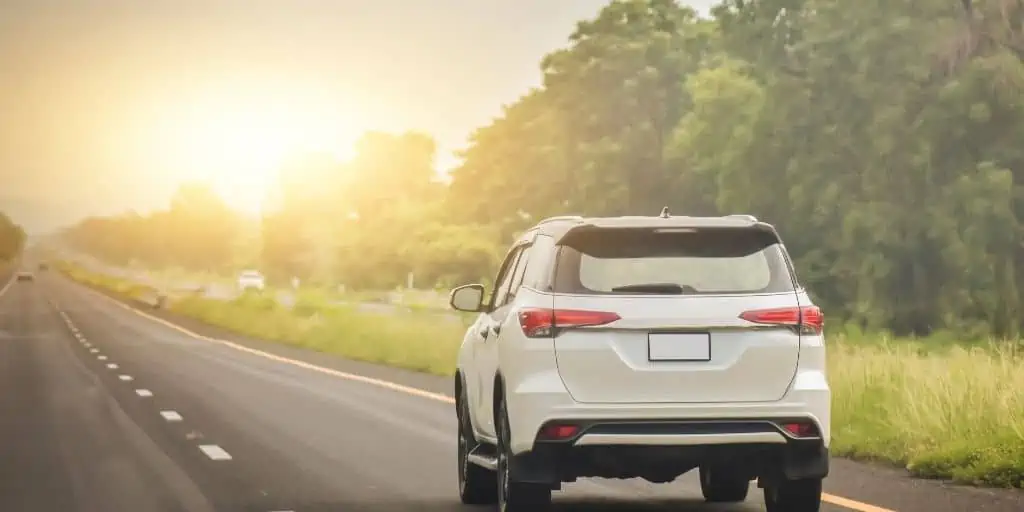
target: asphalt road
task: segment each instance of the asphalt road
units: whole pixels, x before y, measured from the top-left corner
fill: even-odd
[[[196,337],[53,274],[43,274],[34,283],[14,282],[0,298],[0,510],[13,512],[82,511],[285,511],[426,512],[486,510],[459,506],[456,493],[455,426],[448,379],[346,361],[325,355],[237,337],[162,314],[193,332],[231,341],[227,343]],[[1024,493],[963,488],[907,478],[902,472],[836,460],[826,486],[830,502],[824,511],[996,512],[1024,510]],[[694,475],[687,475],[672,484],[655,485],[639,481],[583,480],[556,494],[556,510],[608,512],[627,511],[763,511],[760,492],[755,491],[744,505],[711,507],[703,503]],[[388,388],[376,380],[401,384]]]

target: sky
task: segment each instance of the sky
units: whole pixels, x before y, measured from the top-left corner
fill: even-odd
[[[469,132],[500,113],[500,109],[540,82],[539,62],[545,53],[564,46],[577,21],[597,15],[604,0],[0,0],[0,209],[34,231],[71,223],[84,216],[163,207],[181,181],[209,180],[237,206],[251,209],[265,190],[280,159],[299,151],[329,151],[343,158],[364,130],[423,130],[438,139],[440,167],[455,165],[451,152],[464,146]]]

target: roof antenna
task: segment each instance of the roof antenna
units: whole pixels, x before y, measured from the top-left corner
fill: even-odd
[[[669,210],[668,206],[664,206],[662,210],[660,216],[660,218],[664,218],[666,219],[670,217]]]

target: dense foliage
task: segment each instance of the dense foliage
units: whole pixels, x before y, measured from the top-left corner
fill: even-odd
[[[13,259],[20,253],[26,239],[26,233],[19,225],[15,223],[7,216],[0,211],[0,263]]]
[[[503,115],[475,131],[448,187],[430,180],[435,147],[426,135],[367,134],[353,163],[297,162],[280,188],[280,202],[263,221],[262,260],[268,272],[367,287],[395,286],[413,271],[419,284],[447,283],[489,275],[511,234],[542,217],[557,214],[655,214],[666,204],[679,214],[750,213],[778,225],[808,287],[835,320],[907,334],[949,330],[965,335],[1017,336],[1024,316],[1024,247],[1020,244],[1024,207],[1020,183],[1024,178],[1024,6],[1012,0],[908,0],[900,2],[839,2],[819,0],[725,0],[705,18],[671,0],[613,0],[596,18],[579,23],[566,46],[543,59],[544,84],[505,108]],[[79,245],[107,258],[206,268],[231,265],[223,244],[234,218],[215,208],[192,214],[176,206],[159,215],[87,221],[71,231]]]

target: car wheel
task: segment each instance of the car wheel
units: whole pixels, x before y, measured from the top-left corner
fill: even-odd
[[[764,495],[767,512],[819,512],[821,504],[822,484],[822,479],[802,479],[789,481],[781,480],[764,486]]]
[[[500,512],[543,512],[551,506],[552,492],[549,486],[512,481],[510,470],[511,451],[510,444],[510,431],[506,405],[503,398],[498,406],[498,417],[496,422],[498,433],[498,500]]]
[[[750,480],[743,476],[738,476],[725,467],[715,466],[706,466],[702,465],[699,469],[700,482],[703,495],[706,501],[721,503],[744,501],[747,497],[750,485]]]
[[[493,504],[497,502],[498,497],[497,474],[492,471],[472,463],[468,459],[468,454],[476,445],[472,430],[465,393],[464,389],[460,394],[457,407],[458,437],[458,478],[460,498],[463,504],[476,505]]]

